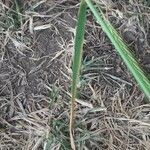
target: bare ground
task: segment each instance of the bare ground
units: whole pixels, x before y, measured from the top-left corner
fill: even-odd
[[[16,4],[8,0],[0,1],[0,72],[0,149],[5,150],[9,149],[16,150],[39,150],[41,149],[54,150],[58,149],[63,150],[71,150],[68,131],[70,98],[71,78],[71,59],[73,52],[73,40],[75,31],[75,27],[79,2],[70,0],[66,1],[53,0],[41,1],[32,0],[19,2],[20,12],[23,16],[16,13]],[[89,12],[87,20],[83,59],[76,109],[75,138],[77,149],[82,150],[102,150],[106,149],[111,150],[150,150],[150,105],[146,102],[143,94],[137,86],[134,80],[117,54],[114,48],[94,19]],[[150,71],[150,9],[148,1],[140,1],[134,0],[123,2],[120,0],[112,1],[114,0],[101,1],[97,1],[102,7],[109,19],[120,33],[137,58],[145,72],[149,75]]]

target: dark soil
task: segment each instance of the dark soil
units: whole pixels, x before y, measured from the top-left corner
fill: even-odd
[[[53,133],[53,121],[59,120],[62,116],[65,126],[68,122],[69,110],[69,103],[70,99],[67,93],[70,92],[71,80],[71,59],[73,51],[73,40],[78,8],[77,3],[73,1],[63,2],[57,1],[53,2],[48,0],[48,1],[38,6],[34,11],[43,15],[54,15],[51,17],[34,17],[35,25],[51,24],[51,28],[34,32],[34,34],[29,33],[28,24],[23,31],[21,29],[10,31],[10,37],[6,43],[6,34],[0,33],[1,54],[0,67],[0,140],[1,150],[10,149],[42,149],[46,138]],[[108,112],[86,114],[85,106],[77,106],[77,120],[82,122],[81,129],[86,128],[87,132],[92,133],[101,131],[98,137],[93,136],[93,139],[85,139],[82,144],[88,148],[103,149],[139,149],[147,150],[150,133],[149,129],[145,124],[145,129],[133,120],[138,120],[142,122],[145,119],[149,125],[149,118],[150,107],[148,103],[145,107],[143,93],[140,91],[131,75],[118,55],[110,42],[99,26],[95,22],[91,14],[89,14],[86,29],[83,59],[91,60],[103,56],[107,56],[100,63],[101,68],[110,67],[111,69],[101,71],[97,70],[88,71],[84,72],[83,76],[90,73],[95,73],[99,76],[91,80],[83,86],[80,90],[79,98],[91,104],[95,107],[105,107]],[[108,16],[121,35],[133,52],[140,64],[143,70],[149,75],[150,71],[150,23],[142,23],[135,20],[125,12],[124,8],[120,6],[120,3],[114,2],[113,11],[117,8],[126,15],[121,19],[113,16],[111,10],[108,11]],[[23,43],[27,46],[23,48],[16,48],[11,38]],[[23,7],[28,10],[36,1],[24,1]],[[81,139],[83,139],[79,125],[76,131]],[[132,4],[125,4],[127,8],[137,7]],[[59,92],[52,96],[54,88],[59,89]],[[96,96],[88,85],[91,84]],[[93,123],[94,116],[97,122]],[[7,32],[3,28],[2,32]],[[18,33],[22,34],[19,38]],[[101,139],[99,142],[96,138]],[[50,10],[53,6],[55,8]],[[128,119],[134,119],[130,121]],[[145,136],[145,142],[143,136]],[[143,18],[143,20],[148,18]]]

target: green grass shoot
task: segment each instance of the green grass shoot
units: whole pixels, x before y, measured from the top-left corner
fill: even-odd
[[[83,0],[82,0],[80,6],[78,14],[78,20],[76,32],[75,39],[74,49],[73,64],[72,71],[73,69],[72,80],[72,89],[71,94],[72,92],[71,105],[70,120],[70,124],[69,128],[70,132],[71,148],[75,150],[75,145],[73,137],[73,129],[74,113],[75,101],[77,89],[77,85],[79,80],[79,75],[81,64],[82,59],[83,45],[84,39],[84,35],[85,29],[84,31],[86,19],[86,8],[87,6],[85,1]]]
[[[99,11],[97,11],[96,7],[95,9],[95,5],[90,1],[92,0],[84,0],[86,1],[88,6],[94,15],[97,21],[101,26],[103,30],[107,35],[110,40],[115,47],[115,48],[120,55],[123,60],[130,71],[134,77],[141,88],[147,97],[149,101],[150,99],[150,82],[142,70],[139,66],[138,62],[136,60],[132,54],[129,49],[123,41],[117,32],[107,19],[104,16],[104,15],[101,10]]]

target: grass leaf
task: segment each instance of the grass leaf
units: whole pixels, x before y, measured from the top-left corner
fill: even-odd
[[[97,21],[101,26],[103,30],[107,35],[115,47],[115,48],[127,66],[130,71],[133,75],[139,85],[147,97],[150,102],[150,82],[142,70],[139,66],[138,62],[136,60],[132,54],[129,49],[123,41],[117,32],[107,19],[104,16],[101,10],[99,11],[98,12],[91,0],[85,0],[88,6],[94,15]]]
[[[76,31],[75,40],[74,51],[73,62],[73,66],[72,71],[73,69],[72,80],[72,91],[71,106],[70,119],[70,123],[69,127],[70,135],[71,145],[72,149],[75,149],[75,145],[73,137],[73,125],[75,113],[74,109],[75,103],[76,94],[78,81],[79,79],[79,74],[81,65],[82,55],[83,48],[84,34],[85,30],[86,14],[86,8],[87,6],[85,0],[82,0],[80,4],[80,6],[78,14],[78,19]]]

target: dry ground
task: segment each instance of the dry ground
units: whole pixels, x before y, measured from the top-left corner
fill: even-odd
[[[73,52],[73,41],[79,1],[69,0],[24,0],[22,1],[0,0],[0,150],[39,150],[43,149],[48,150],[71,150],[70,146],[68,130],[70,98],[71,78],[71,59]],[[139,89],[119,57],[116,53],[114,48],[94,19],[88,9],[85,43],[84,46],[84,56],[81,71],[80,82],[76,110],[75,135],[75,142],[78,150],[150,150],[150,104],[146,103],[143,93]],[[150,0],[96,0],[102,7],[106,15],[120,33],[137,58],[141,65],[148,75],[150,74]]]

